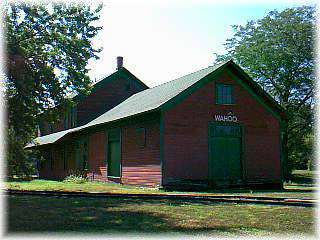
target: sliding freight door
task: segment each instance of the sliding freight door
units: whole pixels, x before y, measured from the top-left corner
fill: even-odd
[[[209,179],[215,183],[235,183],[239,182],[242,178],[242,165],[241,161],[242,155],[242,130],[241,126],[237,125],[229,125],[209,124]]]

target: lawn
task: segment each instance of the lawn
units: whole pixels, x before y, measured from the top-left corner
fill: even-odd
[[[215,203],[199,200],[195,201],[160,199],[156,200],[136,199],[93,198],[75,197],[68,198],[64,197],[49,197],[14,195],[9,195],[7,208],[8,228],[9,233],[37,232],[90,233],[135,233],[139,232],[152,233],[171,233],[198,234],[231,236],[238,235],[255,235],[262,236],[276,234],[314,234],[314,208],[245,204]],[[296,180],[285,185],[285,190],[281,191],[269,190],[225,190],[201,192],[166,192],[162,189],[127,186],[113,183],[87,182],[80,184],[68,182],[41,180],[7,182],[5,188],[23,190],[36,190],[86,192],[117,193],[183,194],[188,193],[197,194],[230,195],[264,196],[285,197],[315,198],[313,191],[317,188],[312,183],[313,174],[303,171],[296,171]]]
[[[138,193],[161,194],[169,193],[180,194],[190,193],[195,194],[227,195],[235,195],[258,196],[286,197],[291,198],[314,198],[314,192],[311,190],[315,190],[314,186],[310,184],[304,185],[293,183],[285,185],[285,190],[282,191],[278,190],[253,190],[248,189],[236,190],[212,190],[204,192],[189,192],[176,191],[166,192],[163,190],[155,188],[149,188],[133,186],[127,186],[119,184],[113,183],[92,182],[88,182],[79,184],[70,182],[55,181],[43,180],[35,180],[31,181],[26,181],[18,182],[20,181],[8,182],[6,184],[6,188],[10,189],[19,190],[34,190],[38,191],[42,190],[49,191],[60,191],[83,192],[106,193]]]
[[[225,236],[240,235],[256,235],[287,234],[314,234],[314,208],[313,208],[242,204],[227,204],[217,203],[168,200],[110,199],[81,198],[77,197],[70,198],[56,197],[21,196],[7,195],[8,203],[7,213],[8,221],[8,233],[38,232],[89,233],[135,233],[139,232],[152,233],[162,233],[207,234],[212,235],[221,234]]]

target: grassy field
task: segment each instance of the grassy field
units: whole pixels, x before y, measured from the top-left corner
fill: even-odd
[[[314,234],[314,208],[242,204],[232,204],[212,203],[204,201],[160,200],[126,199],[102,199],[74,197],[70,198],[58,197],[22,196],[9,195],[7,208],[8,228],[9,233],[40,232],[76,233],[80,232],[91,233],[135,233],[139,232],[152,233],[176,233],[232,236],[237,235],[255,235],[262,236],[276,234]],[[13,181],[6,183],[6,188],[22,190],[39,190],[114,193],[138,193],[163,194],[168,193],[161,189],[136,187],[110,183],[88,182],[80,184],[65,182],[41,180],[31,181]],[[315,187],[312,183],[313,175],[308,172],[299,171],[295,173],[296,179],[290,183],[285,185],[285,190],[277,191],[225,190],[202,192],[168,192],[170,193],[181,194],[190,193],[194,194],[233,195],[263,196],[286,197],[314,198]]]
[[[7,212],[9,233],[38,232],[43,232],[77,233],[81,232],[90,233],[135,233],[139,232],[152,233],[168,233],[172,232],[190,234],[207,234],[212,235],[221,234],[225,236],[240,235],[256,235],[287,234],[314,234],[314,208],[292,207],[281,206],[228,204],[203,202],[192,203],[191,201],[161,200],[150,200],[75,198],[24,196],[8,196],[8,205]]]
[[[161,194],[168,193],[183,194],[187,193],[198,194],[225,195],[236,195],[259,196],[285,197],[300,198],[314,198],[314,192],[310,190],[315,190],[315,186],[309,186],[293,184],[288,184],[285,186],[285,190],[281,191],[271,190],[250,190],[246,189],[240,190],[212,190],[204,192],[189,192],[176,191],[166,192],[163,190],[155,188],[147,188],[132,186],[128,186],[112,183],[92,182],[88,182],[79,184],[70,182],[53,181],[45,180],[32,180],[34,181],[12,182],[7,182],[5,187],[9,189],[22,190],[34,190],[38,191],[42,190],[51,191],[64,191],[77,192],[122,193],[140,193]]]

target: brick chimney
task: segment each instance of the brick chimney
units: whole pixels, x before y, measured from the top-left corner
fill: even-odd
[[[118,56],[117,59],[117,70],[121,69],[123,66],[123,57],[122,56]]]

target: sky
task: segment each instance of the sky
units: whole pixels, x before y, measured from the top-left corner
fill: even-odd
[[[109,0],[104,2],[104,7],[101,14],[101,19],[96,23],[104,28],[94,40],[94,47],[103,47],[99,60],[90,61],[88,66],[90,70],[89,75],[93,82],[116,71],[116,56],[124,56],[124,66],[137,77],[151,87],[155,86],[212,65],[214,58],[214,53],[224,53],[224,42],[233,35],[232,25],[244,25],[248,21],[263,18],[269,12],[276,9],[280,11],[288,7],[295,7],[305,5],[314,5],[315,1],[275,1],[271,0],[267,1],[233,1],[229,0],[219,1],[181,1],[177,0],[167,1],[138,1]]]

